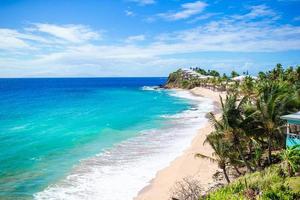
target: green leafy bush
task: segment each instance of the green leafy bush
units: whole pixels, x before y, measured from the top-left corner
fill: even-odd
[[[235,180],[235,181],[228,185],[211,193],[206,197],[201,199],[218,200],[224,199],[231,200],[246,200],[250,199],[275,200],[287,200],[300,199],[300,177],[294,177],[290,178],[285,176],[282,169],[281,169],[280,165],[273,165],[263,171],[250,174],[246,174],[246,175]]]

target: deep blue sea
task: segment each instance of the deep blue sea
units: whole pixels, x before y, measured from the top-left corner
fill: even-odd
[[[165,84],[166,78],[35,78],[33,79],[0,79],[0,199],[101,199],[124,200],[133,198],[155,175],[158,170],[164,167],[181,152],[190,143],[196,129],[205,121],[204,114],[213,107],[208,99],[192,97],[187,91],[154,90],[151,86]]]

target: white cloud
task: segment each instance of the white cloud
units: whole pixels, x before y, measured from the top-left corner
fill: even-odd
[[[29,44],[22,40],[20,36],[20,33],[14,30],[8,29],[0,29],[0,49],[4,49],[8,50],[12,49],[29,48]]]
[[[22,53],[20,52],[22,49],[31,50],[37,50],[42,48],[46,48],[50,46],[52,50],[64,48],[64,44],[69,43],[73,43],[78,44],[92,41],[101,39],[101,33],[94,31],[87,27],[82,25],[63,25],[47,24],[37,23],[30,26],[31,27],[26,27],[22,30],[18,30],[10,29],[0,28],[0,49],[7,50],[14,50],[15,53]]]
[[[190,18],[190,17],[200,13],[207,7],[207,4],[204,2],[200,1],[196,1],[196,2],[182,4],[181,7],[181,11],[175,12],[173,12],[161,13],[157,15],[167,20],[178,20]]]
[[[214,16],[219,15],[219,13],[206,13],[206,14],[198,16],[193,19],[192,18],[189,22],[188,20],[188,23],[194,23],[199,21],[208,19]]]
[[[18,30],[8,29],[0,29],[0,41],[5,41],[0,43],[0,57],[0,76],[11,76],[13,73],[24,76],[34,75],[39,76],[94,76],[103,75],[111,76],[115,74],[122,75],[139,75],[147,73],[146,75],[165,74],[172,68],[176,68],[180,65],[207,64],[228,67],[232,64],[236,66],[243,66],[243,62],[254,63],[250,60],[238,60],[191,59],[181,55],[199,55],[203,52],[232,52],[236,53],[245,52],[277,52],[295,50],[300,51],[300,26],[285,24],[280,25],[268,17],[274,15],[269,12],[261,11],[266,9],[259,8],[255,13],[253,9],[244,15],[249,17],[229,16],[205,23],[200,26],[157,35],[147,35],[147,41],[144,34],[130,36],[113,44],[103,41],[99,44],[93,40],[100,38],[95,31],[90,29],[83,25],[59,25],[39,24],[35,24],[29,29]],[[11,53],[10,49],[17,49],[22,55]],[[156,71],[150,74],[147,66]],[[248,20],[255,16],[257,20]]]
[[[129,0],[129,1],[138,3],[140,5],[149,5],[154,4],[157,2],[154,0]]]
[[[129,36],[125,41],[129,43],[134,42],[140,41],[144,41],[146,37],[144,36],[146,35],[140,34],[142,35],[137,35]]]
[[[101,35],[97,32],[93,31],[89,28],[85,26],[81,25],[60,25],[50,24],[36,23],[32,29],[41,32],[49,34],[53,36],[64,40],[67,41],[75,43],[81,43],[90,40],[96,40],[101,38]]]
[[[236,19],[245,20],[249,20],[266,17],[270,18],[274,20],[276,20],[281,17],[274,11],[267,6],[265,5],[258,5],[254,6],[250,6],[249,8],[250,12],[244,15],[235,15],[234,18]]]
[[[72,46],[66,46],[60,50],[55,52],[42,54],[35,57],[30,64],[41,66],[49,65],[53,66],[58,64],[62,66],[67,65],[77,66],[84,65],[95,65],[109,60],[120,63],[141,62],[151,59],[158,60],[164,60],[164,56],[178,57],[175,55],[183,54],[205,52],[211,51],[212,52],[218,51],[227,52],[274,52],[292,50],[300,50],[300,27],[289,25],[284,25],[280,26],[274,25],[267,25],[264,23],[255,23],[233,22],[229,20],[223,21],[216,21],[208,23],[206,25],[194,28],[161,35],[153,42],[146,45],[137,45],[133,43],[128,44],[106,45],[99,45],[88,43]],[[141,41],[145,39],[144,35],[129,36],[126,40],[131,41]]]
[[[134,16],[135,15],[133,11],[127,10],[125,10],[125,15],[128,16]]]
[[[300,27],[288,25],[276,26],[278,25],[267,25],[264,23],[255,23],[233,22],[225,20],[226,21],[214,21],[196,28],[176,32],[162,35],[158,38],[161,45],[160,49],[163,50],[164,48],[169,49],[167,52],[177,51],[177,53],[182,53],[208,51],[235,52],[274,52],[292,50],[300,50]]]

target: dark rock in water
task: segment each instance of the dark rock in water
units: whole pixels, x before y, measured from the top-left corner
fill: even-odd
[[[162,85],[158,85],[160,86],[156,86],[150,87],[154,90],[159,90],[164,89],[164,86]]]

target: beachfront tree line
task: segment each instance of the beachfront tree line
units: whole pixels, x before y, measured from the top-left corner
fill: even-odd
[[[185,73],[180,69],[170,74],[166,87],[176,87],[190,89],[196,87],[203,87],[211,89],[215,91],[221,91],[234,92],[238,90],[242,93],[247,95],[252,93],[257,92],[258,86],[255,82],[254,77],[249,75],[248,70],[240,74],[234,70],[228,75],[224,73],[222,74],[215,70],[205,70],[199,67],[191,68],[190,69],[204,76],[205,77],[200,78],[196,76],[189,76],[188,78],[184,75]],[[261,81],[265,81],[266,79],[273,80],[280,79],[291,83],[295,83],[299,84],[300,70],[300,66],[294,67],[288,67],[285,70],[281,64],[277,64],[275,68],[269,71],[265,72],[259,72],[257,78]],[[232,79],[241,75],[245,77],[243,81],[233,81]]]
[[[286,129],[284,120],[279,119],[281,115],[292,113],[300,110],[300,66],[295,69],[291,67],[284,69],[279,63],[274,69],[265,73],[260,71],[258,79],[254,80],[252,77],[247,77],[241,82],[236,83],[233,87],[228,87],[228,91],[225,100],[220,97],[221,109],[221,115],[219,117],[212,113],[209,114],[209,118],[215,129],[211,134],[207,136],[206,140],[212,147],[215,151],[214,159],[216,160],[223,171],[227,182],[230,182],[226,170],[226,166],[231,166],[240,174],[239,168],[245,167],[250,172],[258,171],[275,162],[278,162],[280,153],[285,148],[285,136],[284,132]],[[296,148],[297,153],[295,158],[290,161],[287,166],[288,175],[293,175],[299,167],[300,163],[300,155]],[[286,161],[288,153],[283,151]],[[197,154],[197,156],[205,156]]]
[[[220,77],[220,73],[218,71],[214,70],[208,70],[206,71],[205,69],[198,67],[193,67],[195,68],[190,67],[190,69],[195,71],[203,75],[208,76]],[[236,77],[240,75],[239,73],[233,70],[230,74],[231,77]],[[228,77],[224,72],[223,75],[223,79],[228,79]],[[248,71],[244,72],[243,71],[243,75],[248,75]]]
[[[221,76],[220,75],[205,79],[189,78],[182,86],[189,88],[198,86],[227,92],[224,99],[220,97],[221,110],[220,114],[209,113],[209,119],[215,130],[207,136],[205,142],[210,144],[214,151],[213,156],[204,155],[199,153],[194,156],[209,159],[214,162],[217,162],[220,169],[222,169],[225,178],[228,183],[231,181],[228,172],[229,168],[235,171],[237,175],[242,175],[248,172],[260,171],[269,166],[275,163],[281,163],[284,176],[293,176],[299,170],[300,162],[300,146],[289,149],[285,149],[285,123],[279,116],[295,112],[300,111],[300,66],[295,68],[289,67],[285,69],[279,63],[275,68],[267,72],[260,72],[255,80],[250,76],[245,77],[242,81],[233,81],[225,75]],[[211,75],[196,67],[196,71],[204,75]],[[230,75],[233,77],[239,76],[235,71]],[[220,73],[213,72],[215,75]]]
[[[248,72],[243,73],[245,76],[242,81],[234,81],[233,77],[239,77],[238,73],[234,71],[228,76],[226,74],[220,75],[220,73],[214,70],[210,70],[206,71],[200,68],[190,68],[195,71],[208,78],[188,76],[182,75],[181,69],[171,74],[170,75],[166,87],[178,87],[190,89],[194,87],[203,87],[215,90],[226,92],[226,96],[224,99],[220,97],[221,111],[219,114],[209,113],[209,119],[214,128],[213,132],[207,136],[205,143],[209,143],[214,151],[213,156],[205,155],[199,153],[194,156],[198,157],[205,158],[217,163],[219,167],[222,171],[227,182],[231,182],[228,172],[229,169],[235,171],[238,176],[241,176],[248,172],[263,171],[259,173],[265,177],[265,172],[272,168],[264,169],[275,163],[278,170],[272,175],[262,178],[261,182],[268,183],[269,180],[276,179],[281,185],[277,191],[270,189],[270,184],[264,184],[256,195],[274,195],[275,199],[280,196],[294,198],[295,193],[290,191],[286,185],[287,177],[291,177],[298,173],[300,168],[300,146],[295,146],[292,148],[285,149],[285,142],[286,132],[285,122],[279,116],[295,112],[300,111],[300,66],[283,68],[282,64],[277,64],[275,68],[266,72],[259,72],[257,77],[248,76]],[[209,199],[214,199],[214,195],[229,195],[231,198],[233,191],[226,189],[213,193]],[[231,185],[227,187],[237,187],[246,192],[253,189],[246,183],[238,183],[239,186]],[[254,181],[254,185],[259,184]],[[254,180],[259,181],[255,177]],[[240,189],[232,189],[238,191]]]

